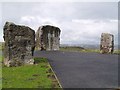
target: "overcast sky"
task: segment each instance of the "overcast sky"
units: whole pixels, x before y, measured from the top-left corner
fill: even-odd
[[[110,33],[114,35],[115,37],[115,44],[117,44],[118,36],[118,3],[116,2],[59,2],[61,3],[53,2],[47,2],[31,3],[29,2],[15,3],[10,2],[12,3],[2,3],[2,6],[0,7],[2,12],[2,21],[0,29],[1,30],[0,33],[4,33],[3,32],[3,27],[6,21],[14,22],[16,24],[25,25],[30,27],[36,31],[38,31],[37,30],[39,26],[48,24],[56,26],[60,28],[61,30],[61,36],[60,43],[63,44],[98,44],[100,43],[100,39],[101,33]],[[0,41],[3,41],[3,34],[0,37]]]

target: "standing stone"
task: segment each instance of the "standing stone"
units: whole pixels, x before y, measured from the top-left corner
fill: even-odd
[[[26,64],[33,64],[34,62],[33,55],[35,44],[35,34],[34,30],[33,30],[30,28],[26,26],[15,25],[15,24],[10,22],[6,22],[5,26],[4,27],[4,39],[5,43],[4,54],[4,64],[9,67],[10,66],[18,66]]]
[[[36,48],[39,50],[59,50],[60,42],[60,29],[57,27],[52,26],[48,25],[43,26],[39,27],[38,31],[36,33]]]
[[[106,33],[102,33],[101,38],[100,51],[102,53],[113,53],[114,49],[114,36],[111,34]]]

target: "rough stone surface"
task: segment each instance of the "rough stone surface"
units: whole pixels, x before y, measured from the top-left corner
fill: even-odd
[[[113,53],[114,49],[114,36],[111,34],[107,33],[103,33],[101,34],[101,38],[100,51],[102,53]]]
[[[26,64],[33,64],[34,62],[33,55],[35,44],[35,34],[34,30],[33,30],[30,28],[26,26],[15,25],[15,24],[10,22],[6,22],[4,28],[4,39],[5,43],[4,56],[4,64],[7,66],[18,66]]]
[[[43,26],[39,27],[38,31],[36,33],[36,48],[39,50],[49,50],[47,51],[52,50],[59,50],[60,40],[60,29],[57,27],[52,26],[48,25]]]

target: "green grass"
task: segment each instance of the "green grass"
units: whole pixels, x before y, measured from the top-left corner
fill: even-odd
[[[4,56],[0,55],[0,89],[2,89],[2,63],[3,57]]]
[[[60,50],[63,51],[68,51],[81,52],[99,52],[99,50],[97,49],[87,49],[80,47],[74,47],[68,46],[70,47],[60,47]]]
[[[100,53],[100,50],[98,49],[87,49],[79,47],[72,47],[68,46],[70,47],[60,47],[60,51],[68,51],[81,52],[93,52]],[[120,50],[114,50],[113,54],[120,54]]]
[[[74,47],[68,46],[70,47],[60,47],[60,50],[63,51],[81,51],[86,49],[79,47]]]
[[[120,50],[114,50],[114,54],[119,54],[120,56]]]
[[[16,67],[3,67],[2,70],[2,88],[59,88],[59,87],[58,83],[54,77],[54,75],[50,68],[49,64],[46,58],[35,58],[36,63],[37,63],[39,64],[32,65],[28,65]]]
[[[0,56],[0,62],[2,62],[3,58],[3,56]]]

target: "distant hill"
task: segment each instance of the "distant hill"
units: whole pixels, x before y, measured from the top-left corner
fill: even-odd
[[[78,47],[86,49],[99,49],[100,47],[100,45],[93,45],[81,44],[70,44],[72,45],[68,44],[61,44],[60,47]],[[114,49],[118,49],[118,46],[116,45],[115,44]],[[120,45],[119,48],[120,50]]]

